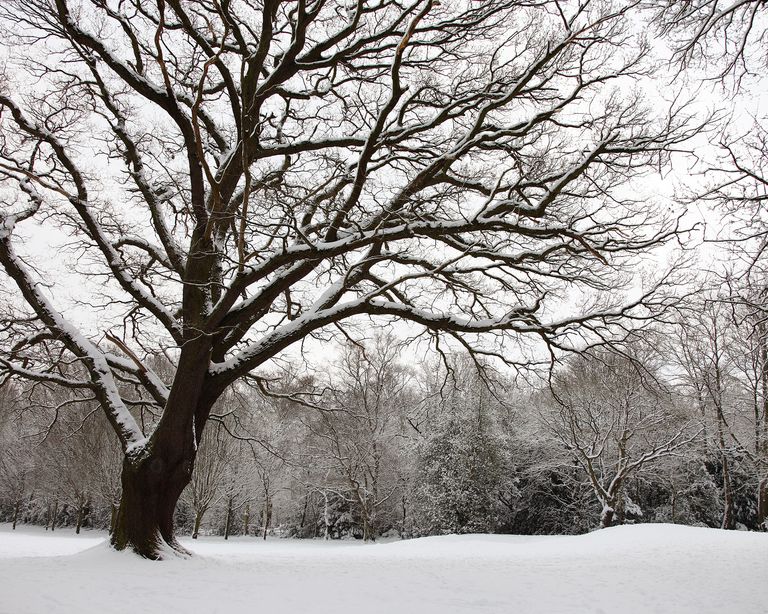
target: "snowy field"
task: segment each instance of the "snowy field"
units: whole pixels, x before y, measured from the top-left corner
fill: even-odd
[[[155,563],[106,549],[103,534],[86,532],[78,537],[66,529],[50,534],[37,528],[21,527],[13,533],[8,525],[0,525],[0,610],[1,614],[234,613],[390,614],[503,613],[579,613],[764,614],[768,611],[768,535],[666,525],[645,525],[618,527],[582,536],[531,537],[478,535],[437,537],[372,545],[350,542],[271,540],[265,542],[252,538],[184,540],[184,544],[198,555],[191,559]]]

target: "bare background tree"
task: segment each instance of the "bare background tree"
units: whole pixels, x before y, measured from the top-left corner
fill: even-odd
[[[629,479],[660,460],[676,454],[697,438],[698,434],[676,410],[671,395],[665,391],[649,368],[649,362],[604,354],[593,359],[573,361],[568,370],[558,375],[552,390],[552,401],[543,414],[544,421],[554,436],[570,453],[583,470],[601,507],[600,527],[612,526],[615,517],[620,524],[624,522],[626,507],[634,505],[623,489]]]

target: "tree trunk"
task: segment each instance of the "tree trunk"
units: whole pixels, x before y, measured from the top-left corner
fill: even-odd
[[[614,507],[615,509],[615,523],[619,525],[625,524],[626,516],[626,512],[624,496],[622,491],[619,491],[615,499],[616,503]]]
[[[58,514],[58,508],[59,504],[57,498],[54,502],[53,509],[51,517],[51,531],[53,532],[55,529],[56,522]]]
[[[614,515],[614,511],[611,507],[605,506],[601,514],[601,528],[607,528],[611,526],[613,519]]]
[[[407,499],[405,495],[402,495],[401,500],[401,507],[402,513],[401,528],[400,535],[401,539],[405,537],[406,530],[407,512]]]
[[[363,542],[375,541],[375,511],[369,511],[367,505],[362,509],[363,525]]]
[[[80,535],[81,528],[83,523],[84,513],[86,503],[83,501],[79,501],[78,506],[76,518],[76,534]]]
[[[224,539],[227,540],[229,536],[230,531],[230,527],[232,512],[232,502],[233,504],[232,498],[229,498],[228,501],[226,519],[225,524],[225,528]]]
[[[210,387],[204,390],[203,386],[210,358],[210,350],[205,339],[197,338],[188,342],[181,353],[174,382],[161,419],[149,441],[133,454],[126,454],[121,475],[122,495],[115,528],[111,543],[116,550],[131,549],[142,557],[157,560],[178,555],[187,556],[191,555],[176,540],[174,532],[174,514],[177,503],[184,489],[190,483],[197,451],[210,410],[221,392]]]
[[[203,518],[206,510],[202,509],[198,509],[195,515],[195,519],[193,531],[192,536],[193,539],[197,539],[199,535],[199,531],[201,524]]]
[[[250,512],[250,504],[246,504],[243,519],[243,532],[244,536],[249,536]]]
[[[20,497],[16,499],[14,506],[12,522],[12,529],[15,530],[17,525],[18,516],[19,516],[21,501]]]
[[[724,507],[721,528],[726,529],[734,529],[735,525],[734,508],[733,495],[730,476],[730,471],[728,459],[725,453],[722,453],[723,486],[724,492]]]
[[[606,491],[602,492],[598,490],[596,477],[593,481],[593,488],[602,507],[600,519],[600,528],[606,528],[612,526],[616,520],[623,522],[623,509],[622,492],[624,483],[626,476],[614,478],[610,486]]]
[[[326,540],[330,539],[330,532],[329,503],[328,496],[327,492],[324,492],[324,524],[325,528],[324,535],[324,539]]]
[[[605,500],[602,503],[603,505],[600,518],[600,528],[607,528],[611,526],[613,522],[615,514],[615,499]]]
[[[110,536],[114,534],[115,530],[116,523],[118,511],[118,506],[113,502],[111,505],[109,532]]]
[[[305,493],[304,499],[304,503],[303,507],[302,512],[299,528],[303,537],[303,530],[305,525],[307,513],[309,496]]]
[[[674,523],[676,522],[676,491],[673,484],[671,490],[671,522]]]
[[[142,557],[157,560],[179,555],[191,555],[176,540],[174,532],[174,514],[177,503],[184,489],[190,482],[198,447],[212,406],[223,390],[204,385],[210,360],[210,341],[194,332],[186,342],[180,355],[175,378],[160,421],[149,441],[135,451],[127,453],[124,459],[121,477],[122,495],[114,533],[111,542],[116,550],[131,549]],[[189,313],[203,313],[192,304]]]
[[[757,519],[759,528],[762,530],[768,530],[768,478],[764,478],[759,482],[757,495],[758,503]]]
[[[138,459],[125,458],[121,477],[122,496],[111,543],[117,550],[130,549],[143,557],[155,560],[166,558],[175,552],[179,554],[189,554],[177,542],[174,535],[173,518],[177,502],[183,490],[190,481],[195,451],[190,438],[187,448],[164,446],[165,455],[156,450],[147,452]]]
[[[262,534],[263,540],[267,540],[267,534],[269,526],[271,522],[271,517],[272,507],[271,498],[268,496],[266,496],[263,512],[263,530]]]

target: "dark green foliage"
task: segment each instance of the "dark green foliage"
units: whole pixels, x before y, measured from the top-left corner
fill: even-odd
[[[500,530],[505,533],[522,534],[571,534],[582,533],[592,529],[599,510],[594,503],[590,489],[584,481],[581,469],[558,461],[552,446],[540,441],[515,440],[509,444],[508,471],[505,482],[508,490],[501,495],[507,509]]]
[[[493,532],[498,528],[502,511],[499,496],[504,478],[501,446],[491,433],[487,431],[482,420],[472,421],[453,417],[446,421],[442,428],[421,447],[419,455],[418,480],[421,485],[418,496],[420,509],[418,525],[421,533],[454,533]]]

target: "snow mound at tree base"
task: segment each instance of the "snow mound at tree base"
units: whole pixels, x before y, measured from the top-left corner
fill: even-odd
[[[158,613],[177,612],[358,614],[506,613],[643,613],[698,614],[731,612],[765,614],[768,594],[765,576],[768,559],[768,534],[726,531],[670,525],[655,524],[618,527],[578,536],[453,535],[371,545],[354,542],[339,542],[206,538],[181,541],[197,555],[193,559],[153,562],[110,550],[103,544],[104,536],[88,532],[79,537],[62,530],[52,535],[37,529],[0,527],[0,613]]]

